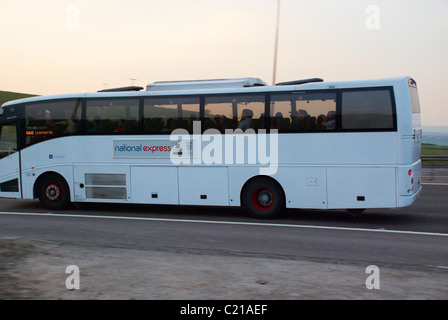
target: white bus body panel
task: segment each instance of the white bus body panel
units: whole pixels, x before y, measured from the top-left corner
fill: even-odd
[[[397,132],[373,132],[359,133],[355,132],[353,133],[309,133],[292,135],[290,134],[279,134],[279,163],[307,166],[312,165],[325,166],[338,165],[336,166],[365,165],[369,166],[386,165],[396,165],[397,161]]]
[[[229,202],[228,167],[215,167],[205,166],[197,167],[185,166],[178,168],[179,180],[179,200],[180,204],[191,205],[205,205],[228,206]]]
[[[327,169],[328,189],[328,205],[330,209],[361,208],[377,208],[396,207],[395,176],[395,168],[379,167],[330,167]]]
[[[178,171],[177,167],[163,166],[140,167],[133,166],[131,169],[131,179],[132,201],[134,203],[149,204],[171,204],[175,205],[179,204],[178,181]]]

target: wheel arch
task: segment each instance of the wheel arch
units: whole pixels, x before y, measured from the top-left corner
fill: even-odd
[[[36,180],[35,181],[33,187],[33,197],[34,199],[38,198],[38,189],[41,182],[45,177],[53,175],[58,176],[64,180],[71,194],[71,190],[70,185],[65,177],[61,174],[55,171],[47,171],[45,172],[40,174]]]

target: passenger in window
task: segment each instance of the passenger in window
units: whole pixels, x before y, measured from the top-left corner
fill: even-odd
[[[99,131],[100,123],[101,120],[99,116],[95,116],[92,121],[93,125],[92,129],[90,131],[91,133],[95,133]]]
[[[274,117],[271,118],[271,128],[280,129],[281,123],[282,118],[283,120],[283,114],[281,112],[277,112]]]
[[[283,118],[283,114],[281,112],[277,112],[275,116],[276,119]]]
[[[168,133],[172,132],[172,130],[173,118],[169,118],[166,121],[166,123],[165,127],[160,131],[163,133]]]
[[[298,127],[298,112],[295,110],[294,110],[290,112],[291,122],[291,129],[294,130]]]
[[[266,129],[266,115],[265,113],[261,113],[260,117],[257,122],[258,122],[257,125],[257,129],[256,127],[257,131],[259,129]]]
[[[121,119],[118,120],[118,125],[116,129],[115,128],[114,133],[122,133],[123,131],[124,123],[125,121]]]
[[[224,133],[226,129],[233,129],[232,124],[232,120],[228,118],[224,115],[221,115],[219,120],[220,124],[220,126],[222,129],[221,133],[222,132]]]
[[[253,113],[253,111],[249,109],[244,109],[242,112],[241,122],[240,123],[238,127],[240,129],[244,131],[248,130],[247,129],[251,128]]]
[[[312,117],[306,110],[298,110],[303,113],[305,117],[304,119],[305,131],[307,132],[311,132],[316,131],[316,117]]]
[[[207,118],[206,119],[206,128],[214,128],[220,131],[220,132],[224,132],[224,120],[225,116],[222,116],[218,114],[216,115],[215,115],[213,119]]]
[[[300,111],[294,110],[291,113],[291,128],[292,130],[305,131],[306,127],[305,119],[305,115],[302,111],[304,110],[298,110]]]
[[[124,133],[129,134],[138,133],[139,129],[138,122],[135,117],[132,117],[129,119],[124,123],[123,130]]]
[[[334,111],[329,111],[327,114],[326,120],[325,123],[325,129],[328,130],[335,130],[336,124],[336,112]]]
[[[51,112],[49,110],[45,110],[45,116],[46,124],[47,128],[51,126],[54,122],[54,121],[51,116]]]
[[[64,129],[63,134],[66,135],[71,135],[76,133],[79,127],[79,123],[77,119],[70,119],[69,121],[69,125]]]
[[[215,122],[212,118],[208,117],[206,117],[205,119],[204,117],[204,122],[205,130],[210,129],[215,129],[217,127]]]
[[[320,114],[317,118],[316,123],[317,129],[318,131],[322,131],[326,130],[325,125],[326,116],[324,114]]]
[[[222,118],[221,120],[221,115],[215,115],[215,119],[216,127],[220,132],[224,132],[224,126]]]
[[[314,131],[316,126],[315,123],[316,119],[315,117],[311,117],[306,110],[300,109],[299,112],[303,117],[302,123],[303,125],[303,131],[309,132]]]

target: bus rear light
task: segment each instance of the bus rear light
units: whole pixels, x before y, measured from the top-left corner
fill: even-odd
[[[412,185],[414,183],[414,179],[412,177],[411,182]]]
[[[408,172],[408,175],[411,176],[412,174],[412,170],[411,168]]]
[[[417,87],[417,84],[415,80],[413,79],[409,79],[408,81],[408,85],[411,86]]]

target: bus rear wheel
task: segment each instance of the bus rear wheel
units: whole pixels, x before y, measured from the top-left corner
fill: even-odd
[[[67,208],[70,203],[70,191],[65,179],[58,175],[54,174],[50,174],[43,177],[40,181],[38,187],[38,197],[40,202],[45,208],[53,210],[62,210]]]
[[[252,217],[259,219],[273,219],[278,217],[283,212],[285,205],[285,200],[282,188],[276,182],[266,178],[259,178],[249,182],[245,189],[244,189],[242,198],[244,207]]]

